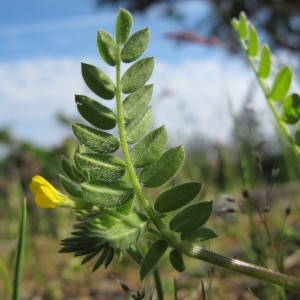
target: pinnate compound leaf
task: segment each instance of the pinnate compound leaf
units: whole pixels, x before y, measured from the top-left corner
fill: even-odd
[[[177,209],[187,204],[191,201],[198,195],[202,188],[202,184],[198,182],[188,182],[171,188],[165,191],[159,195],[155,202],[154,207],[156,211],[163,213],[169,212]]]
[[[216,233],[212,230],[208,228],[204,227],[200,227],[200,228],[190,231],[185,231],[181,233],[181,237],[182,241],[191,242],[200,242],[217,237]]]
[[[122,50],[121,51],[121,58],[123,62],[127,63],[132,62],[137,59],[144,53],[147,48],[149,44],[150,38],[150,33],[148,28],[144,28],[136,32],[131,36],[129,38],[124,45]]]
[[[133,21],[133,19],[131,15],[128,11],[124,9],[120,9],[118,15],[116,23],[116,40],[117,44],[121,45],[121,44],[125,43],[125,42],[129,36],[132,27]]]
[[[134,166],[139,168],[144,167],[154,162],[160,158],[167,144],[167,139],[168,139],[166,130],[164,126],[156,129],[152,131],[148,134],[136,144],[133,148],[131,152],[131,159]]]
[[[197,229],[203,225],[209,218],[211,214],[212,210],[212,201],[208,201],[210,202],[202,202],[195,204],[189,206],[184,209],[178,213],[170,220],[169,227],[172,231],[178,232],[182,232],[189,231]]]
[[[115,152],[119,147],[119,142],[117,138],[110,134],[87,126],[82,124],[73,124],[72,127],[73,131],[75,135],[79,141],[81,143],[90,149],[98,153],[103,154],[109,154]]]
[[[170,261],[175,270],[177,270],[179,272],[183,272],[185,270],[185,266],[182,255],[177,249],[174,249],[170,252],[169,257]]]
[[[138,114],[146,108],[150,101],[152,97],[153,89],[153,85],[145,85],[139,89],[135,92],[126,97],[122,104],[123,108],[123,112],[124,118],[128,121],[135,119]]]
[[[248,25],[246,16],[244,12],[241,12],[239,15],[239,35],[240,39],[247,39],[248,37]]]
[[[285,99],[282,108],[282,118],[281,116],[282,121],[283,121],[288,124],[294,124],[298,122],[300,118],[300,96],[297,94],[291,94]]]
[[[292,72],[290,68],[286,66],[283,66],[276,76],[271,90],[269,95],[267,96],[274,101],[283,101],[290,87],[292,78]]]
[[[133,244],[137,243],[137,242],[144,234],[147,229],[148,224],[148,220],[143,214],[137,213],[132,213],[127,215],[124,219],[117,223],[106,231],[107,239],[109,243],[113,248],[122,249],[127,248]]]
[[[126,71],[122,77],[121,81],[122,91],[126,94],[134,92],[143,86],[149,79],[153,71],[154,67],[154,58],[152,57],[148,57],[139,60],[136,62],[128,69]]]
[[[161,239],[160,240],[156,240],[150,247],[148,251],[145,256],[145,257],[141,265],[140,273],[140,277],[142,281],[145,277],[156,265],[167,249],[168,248],[168,244],[165,240]]]
[[[249,56],[252,57],[256,57],[259,52],[259,41],[258,36],[256,30],[253,25],[250,25],[249,28],[250,28],[249,33],[248,53]]]
[[[149,130],[151,125],[152,119],[152,109],[153,108],[149,107],[135,119],[133,120],[125,126],[125,131],[126,139],[129,144],[133,144],[135,143],[143,137]]]
[[[84,63],[82,63],[81,66],[82,75],[85,82],[90,89],[92,91],[97,95],[102,98],[108,100],[113,99],[115,95],[115,86],[114,84],[111,80],[103,71],[96,67],[92,65]]]
[[[166,182],[171,178],[172,178],[182,165],[185,155],[184,150],[182,145],[177,147],[171,148],[166,151],[162,155],[159,160],[156,161],[142,170],[139,176],[140,182],[146,187],[152,188],[160,186]]]
[[[98,153],[76,153],[75,156],[76,161],[79,165],[81,169],[88,173],[92,177],[94,177],[102,181],[112,182],[122,177],[125,173],[125,163],[119,158],[115,156],[96,154]]]
[[[266,45],[265,44],[262,48],[261,53],[260,64],[259,68],[258,73],[259,78],[265,79],[269,77],[271,69],[271,53],[269,47]]]
[[[77,105],[77,109],[84,119],[96,127],[106,130],[113,129],[116,125],[117,119],[115,113],[111,110],[105,106],[94,100],[86,96],[80,95],[75,95],[75,101]]]
[[[70,195],[74,197],[82,198],[82,192],[79,186],[75,184],[75,183],[68,179],[64,176],[61,174],[59,174],[59,179],[62,186],[66,192]]]
[[[107,64],[111,66],[115,66],[117,61],[118,51],[118,47],[115,41],[111,35],[107,32],[103,30],[98,30],[97,37],[97,44],[99,52],[102,58]]]
[[[83,192],[84,200],[95,205],[99,207],[108,208],[118,207],[122,205],[131,200],[134,195],[134,191],[131,185],[126,182],[120,181],[111,182],[91,181],[90,183],[86,182],[81,184],[82,192]]]

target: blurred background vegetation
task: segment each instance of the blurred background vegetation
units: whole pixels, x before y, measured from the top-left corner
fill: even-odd
[[[195,135],[185,146],[187,158],[182,170],[173,180],[172,184],[190,180],[197,180],[204,183],[204,188],[200,197],[207,200],[214,199],[214,213],[208,225],[220,236],[204,245],[213,251],[232,256],[300,277],[300,238],[299,234],[300,190],[299,182],[300,176],[299,160],[275,129],[274,134],[266,133],[263,126],[266,120],[249,105],[252,96],[250,92],[243,108],[238,114],[231,114],[233,127],[231,138],[225,143]],[[40,174],[57,186],[60,160],[62,154],[70,158],[78,143],[71,137],[66,137],[57,147],[45,148],[35,145],[28,141],[17,140],[11,133],[9,128],[2,128],[0,132],[0,258],[1,266],[0,281],[4,282],[6,267],[10,279],[12,279],[21,203],[24,196],[28,198],[28,222],[22,291],[22,299],[128,299],[115,278],[124,282],[134,289],[142,289],[143,285],[138,280],[137,266],[125,257],[123,262],[113,264],[108,271],[101,270],[91,274],[91,265],[81,267],[79,258],[74,258],[70,255],[58,254],[60,239],[69,235],[73,221],[73,213],[64,209],[45,210],[36,208],[27,187],[33,175]],[[211,0],[213,19],[206,37],[215,37],[227,41],[229,49],[238,49],[230,27],[230,20],[242,10],[267,34],[270,45],[278,50],[289,51],[295,55],[300,49],[300,1],[239,1]],[[207,299],[299,299],[299,295],[289,292],[285,293],[272,286],[198,262],[190,261],[186,259],[187,271],[183,274],[174,273],[166,262],[162,263],[162,275],[165,289],[167,293],[166,299],[173,299],[173,277],[178,281],[178,299],[202,299],[201,283],[204,283]],[[186,16],[182,16],[176,9],[177,1],[149,0],[139,1],[97,0],[98,9],[103,5],[120,5],[134,12],[143,13],[155,5],[159,5],[167,16],[177,18],[183,25],[182,29],[198,36],[205,21],[201,20],[191,26],[185,25]],[[0,284],[0,299],[10,299],[4,284]],[[149,278],[145,285],[147,296],[153,292],[153,284]],[[62,126],[69,125],[69,118],[62,115],[57,117]],[[184,41],[184,36],[177,34],[176,39]],[[155,191],[153,197],[160,191]]]

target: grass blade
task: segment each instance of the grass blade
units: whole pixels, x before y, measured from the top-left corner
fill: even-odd
[[[13,294],[12,299],[15,300],[19,300],[20,298],[21,274],[22,275],[23,256],[24,252],[26,225],[27,214],[27,210],[26,199],[24,199],[22,205],[22,210],[20,223],[19,232],[19,238],[18,243],[17,256],[15,270],[15,274],[13,290]]]

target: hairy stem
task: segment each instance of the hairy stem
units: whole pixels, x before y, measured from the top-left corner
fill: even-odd
[[[225,257],[221,255],[215,253],[204,249],[199,246],[195,245],[182,244],[179,250],[188,256],[225,268],[225,269],[233,271],[259,279],[277,285],[281,286],[288,289],[300,292],[300,279],[298,278],[286,275],[255,265],[241,261],[237,259]]]

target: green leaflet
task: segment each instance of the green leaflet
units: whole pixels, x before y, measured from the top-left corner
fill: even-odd
[[[65,156],[62,156],[61,161],[61,168],[65,175],[73,181],[76,182],[83,182],[85,179],[83,175],[77,170],[75,166],[73,166]]]
[[[179,272],[183,272],[185,270],[185,266],[182,255],[177,249],[174,249],[170,252],[169,257],[170,261],[173,267]]]
[[[148,106],[147,110],[146,110],[135,119],[133,120],[125,126],[125,131],[126,139],[129,144],[133,144],[135,143],[143,137],[149,130],[151,125],[152,119],[152,108]]]
[[[82,63],[81,66],[82,75],[84,80],[87,85],[95,94],[104,99],[109,100],[114,98],[115,94],[115,86],[114,84],[111,80],[103,71],[96,67],[92,65],[84,63]]]
[[[172,231],[178,232],[182,232],[189,231],[197,229],[203,225],[209,218],[211,214],[212,210],[212,201],[208,201],[210,202],[202,202],[188,206],[178,213],[170,220],[169,227]]]
[[[153,85],[145,85],[139,89],[135,92],[126,97],[122,104],[123,108],[123,112],[124,118],[128,121],[135,119],[137,115],[141,112],[145,110],[145,109],[148,105],[152,97],[153,89]]]
[[[97,250],[86,255],[82,261],[81,264],[82,265],[86,263],[92,259],[98,254],[100,253],[97,251],[98,249]]]
[[[86,182],[81,184],[82,192],[83,192],[84,200],[95,205],[99,207],[108,208],[118,207],[122,205],[131,200],[134,195],[134,191],[132,187],[126,182],[121,181],[109,182],[94,181],[90,182]]]
[[[148,273],[153,269],[160,259],[167,249],[168,248],[168,244],[165,240],[161,239],[160,240],[156,240],[150,247],[147,253],[146,254],[144,259],[141,265],[140,273],[140,277],[142,281]]]
[[[273,83],[272,89],[271,90],[268,96],[274,101],[280,101],[284,100],[285,97],[289,90],[292,78],[292,73],[290,68],[286,66],[284,66],[277,74]]]
[[[117,61],[118,53],[118,47],[115,41],[111,35],[107,32],[102,30],[98,30],[97,39],[97,43],[99,52],[102,58],[107,64],[111,66],[115,66]]]
[[[266,45],[265,44],[262,48],[261,53],[260,64],[259,68],[258,73],[259,78],[265,79],[269,77],[271,69],[271,55],[269,47]]]
[[[235,18],[231,20],[231,24],[235,31],[238,32],[239,30],[239,21]]]
[[[139,60],[132,65],[124,74],[121,80],[122,91],[126,94],[134,92],[143,86],[149,79],[153,71],[154,67],[154,58],[152,57],[148,57]]]
[[[285,99],[283,104],[282,107],[282,121],[283,121],[288,124],[295,124],[299,121],[300,117],[300,96],[297,94],[291,94]]]
[[[144,53],[148,46],[150,39],[150,33],[148,28],[144,28],[134,33],[125,43],[121,52],[121,57],[122,61],[128,63],[132,62],[137,59]]]
[[[117,119],[115,113],[111,110],[105,106],[94,100],[86,96],[80,95],[75,95],[75,101],[77,105],[77,109],[84,119],[96,127],[107,130],[112,129],[116,126]]]
[[[129,36],[132,26],[133,20],[131,14],[127,11],[121,8],[117,17],[116,26],[116,41],[118,45],[125,43],[125,42]]]
[[[59,175],[60,182],[63,187],[67,193],[76,198],[78,198],[76,197],[82,198],[83,195],[82,194],[80,187],[73,182],[68,179],[64,176],[60,174]]]
[[[121,177],[125,174],[125,165],[123,161],[119,158],[114,156],[97,154],[98,153],[76,153],[75,156],[76,161],[82,170],[87,173],[93,178],[93,177],[101,181],[105,181],[110,182],[115,181]]]
[[[259,41],[257,33],[255,28],[253,27],[255,26],[250,25],[249,28],[249,36],[248,51],[248,55],[251,57],[255,57],[258,55],[260,47],[259,46]]]
[[[148,220],[143,214],[137,213],[131,213],[122,220],[107,230],[106,235],[107,235],[107,239],[112,247],[120,249],[124,249],[129,247],[131,245],[136,243],[144,234],[147,229],[148,224]]]
[[[107,269],[107,268],[110,264],[114,257],[115,251],[115,249],[111,247],[109,247],[104,263],[105,269]]]
[[[141,168],[146,166],[154,162],[159,159],[163,152],[167,144],[167,133],[164,126],[156,129],[152,131],[148,134],[136,144],[133,148],[131,152],[131,159],[135,167]]]
[[[182,165],[185,156],[184,151],[182,145],[177,147],[171,148],[165,152],[163,154],[160,159],[156,161],[142,170],[139,176],[140,182],[146,187],[152,188],[160,186],[166,182],[171,178],[172,178]]]
[[[247,19],[245,13],[244,14],[243,12],[239,14],[239,35],[240,39],[247,39],[248,37],[248,28]]]
[[[79,142],[83,144],[90,149],[98,153],[103,154],[109,154],[115,152],[119,147],[119,142],[117,138],[110,134],[87,126],[82,124],[73,124],[72,127],[73,131]]]
[[[96,261],[93,267],[92,272],[93,272],[99,268],[104,262],[109,251],[109,247],[103,247],[103,248]]]
[[[204,227],[200,227],[200,228],[190,231],[185,231],[181,233],[181,237],[182,241],[191,242],[200,242],[217,237],[217,236],[214,231],[208,228]]]
[[[171,188],[165,191],[159,195],[155,202],[154,207],[157,212],[164,213],[169,212],[177,209],[187,204],[191,201],[198,195],[202,188],[202,184],[198,182],[188,182]]]

